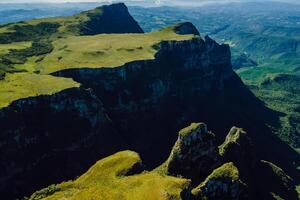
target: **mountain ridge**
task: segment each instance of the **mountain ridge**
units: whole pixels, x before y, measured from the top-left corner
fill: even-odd
[[[153,42],[151,33],[150,52],[151,56],[144,59],[132,60],[118,66],[93,68],[83,67],[53,71],[50,76],[62,78],[68,78],[80,83],[80,87],[68,89],[48,96],[40,95],[15,101],[10,105],[0,110],[0,126],[1,150],[0,165],[4,173],[0,175],[0,190],[4,192],[7,198],[21,197],[52,183],[74,178],[85,171],[94,162],[113,153],[127,149],[135,150],[140,153],[148,169],[155,168],[168,158],[171,147],[177,138],[176,131],[193,121],[206,121],[217,136],[217,143],[222,143],[227,131],[234,125],[245,128],[254,144],[257,157],[277,163],[294,178],[298,178],[294,163],[299,161],[299,155],[272,134],[271,130],[263,123],[267,121],[277,122],[278,114],[268,109],[251,93],[232,69],[231,62],[231,54],[229,45],[219,44],[208,36],[201,38],[196,28],[190,23],[184,23],[152,34],[172,34],[166,41]],[[125,49],[125,56],[136,51],[143,51],[145,47]],[[95,59],[101,56],[104,52],[98,52],[96,56],[92,55]],[[54,63],[63,62],[64,58],[57,58]],[[140,34],[134,34],[135,40]],[[145,38],[141,41],[148,42]],[[84,36],[89,38],[95,36]],[[47,59],[48,54],[43,59]]]

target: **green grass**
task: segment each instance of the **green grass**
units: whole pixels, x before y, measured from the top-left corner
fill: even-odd
[[[250,88],[255,95],[265,102],[268,107],[272,109],[281,113],[279,120],[279,124],[267,124],[272,128],[274,133],[284,141],[292,147],[296,149],[300,148],[299,143],[300,145],[300,115],[299,111],[300,107],[300,91],[299,87],[300,81],[300,77],[297,75],[292,75],[292,73],[287,73],[283,74],[273,73],[275,74],[270,73],[264,77],[261,81],[255,81],[254,79]]]
[[[50,95],[72,87],[79,87],[79,84],[72,80],[72,79],[56,77],[49,75],[40,75],[32,73],[15,73],[11,74],[6,74],[5,79],[0,81],[0,108],[8,106],[12,102],[16,100],[31,97],[42,95]]]
[[[85,29],[86,22],[90,20],[92,15],[97,15],[101,16],[102,12],[102,8],[98,6],[98,8],[80,13],[72,16],[44,18],[38,19],[34,19],[29,21],[13,23],[0,26],[0,44],[7,40],[11,42],[16,41],[14,40],[21,41],[28,41],[41,38],[42,37],[51,38],[51,41],[61,37],[67,37],[73,35],[81,35],[82,29]]]
[[[299,198],[300,200],[300,186],[299,184],[296,188],[296,189],[298,193]]]
[[[200,123],[191,123],[190,126],[184,128],[179,131],[179,135],[182,137],[185,137],[186,136],[197,129],[198,129],[204,124]]]
[[[0,40],[5,42],[0,45],[0,102],[0,108],[6,107],[14,101],[20,99],[42,95],[49,95],[69,88],[78,87],[79,84],[69,79],[57,78],[49,74],[66,69],[87,68],[116,67],[121,66],[128,62],[140,60],[154,59],[154,55],[159,50],[154,46],[163,41],[174,41],[189,40],[198,36],[190,35],[179,35],[174,32],[174,26],[155,32],[144,34],[103,34],[92,36],[80,36],[79,30],[71,30],[79,28],[80,24],[85,22],[91,12],[102,12],[96,9],[94,11],[84,12],[74,16],[59,18],[40,19],[31,21],[8,25],[0,28]],[[5,32],[4,29],[13,31],[10,33]],[[9,43],[10,40],[19,42]],[[30,37],[34,41],[27,41]],[[48,33],[42,34],[46,31]]]
[[[173,200],[180,199],[180,192],[187,187],[191,183],[187,180],[168,176],[162,176],[154,172],[144,172],[140,174],[125,176],[137,164],[141,162],[139,155],[134,152],[128,151],[122,151],[99,161],[84,174],[75,180],[51,186],[47,188],[37,192],[31,196],[30,200],[36,200],[40,199],[51,200],[59,200],[63,199],[68,200],[70,199],[75,200],[89,200],[93,199],[102,200],[118,200],[122,199],[127,200],[143,199],[148,200]]]
[[[230,144],[235,143],[237,143],[239,139],[241,136],[246,134],[247,133],[243,131],[243,129],[235,127],[233,127],[230,131],[228,135],[227,135],[223,144],[218,147],[219,149],[219,153],[222,157],[226,152],[226,151],[230,145]]]
[[[8,53],[9,53],[10,50],[18,50],[27,48],[31,47],[32,42],[13,42],[15,43],[5,44],[0,44],[0,55],[4,55]]]
[[[232,162],[228,163],[223,164],[221,167],[220,167],[216,169],[206,178],[204,182],[203,182],[198,186],[192,190],[192,194],[196,196],[198,196],[201,192],[201,188],[205,185],[210,181],[214,181],[221,180],[219,181],[226,180],[231,180],[232,182],[235,181],[239,180],[239,172]]]
[[[54,48],[53,52],[46,56],[44,60],[40,62],[38,67],[43,74],[47,74],[65,69],[84,68],[82,67],[90,68],[113,67],[120,66],[132,61],[141,60],[154,59],[154,55],[158,50],[153,47],[160,42],[166,40],[174,40],[179,41],[192,39],[195,35],[179,35],[170,29],[165,29],[160,31],[143,34],[104,34],[93,36],[76,36],[60,39],[54,42],[53,41]]]

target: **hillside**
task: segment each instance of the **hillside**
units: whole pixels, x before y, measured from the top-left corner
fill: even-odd
[[[68,17],[44,19],[5,25],[1,29],[0,39],[2,47],[1,63],[0,128],[0,167],[3,171],[0,175],[0,193],[7,199],[28,196],[38,190],[51,184],[73,179],[84,173],[91,165],[100,160],[89,172],[80,178],[58,186],[53,186],[38,193],[36,198],[45,197],[57,192],[53,198],[61,198],[71,193],[76,198],[90,198],[89,194],[96,195],[106,190],[116,199],[121,195],[130,199],[139,194],[147,196],[151,192],[159,199],[174,198],[183,198],[182,195],[193,195],[197,198],[214,194],[198,192],[205,189],[210,190],[209,183],[218,179],[219,172],[225,171],[227,184],[232,174],[227,169],[233,169],[235,177],[237,169],[242,171],[241,179],[234,178],[234,187],[244,181],[249,182],[254,196],[257,191],[269,196],[271,192],[279,196],[294,198],[294,181],[298,184],[299,174],[296,168],[300,161],[299,155],[275,135],[267,124],[277,125],[281,114],[269,109],[258,99],[254,96],[232,69],[230,46],[225,44],[219,44],[208,36],[202,37],[192,23],[179,23],[154,32],[143,33],[138,25],[129,14],[124,4],[113,4]],[[217,152],[210,165],[202,163],[192,170],[172,168],[173,159],[169,155],[173,145],[178,137],[177,131],[194,121],[206,121],[215,135],[216,144],[222,144],[225,138],[229,143],[237,137],[226,137],[227,131],[233,126],[243,127],[254,144],[253,152],[256,156],[254,163],[266,160],[276,164],[274,169],[287,180],[278,192],[271,180],[266,178],[264,184],[269,184],[268,190],[258,191],[247,174],[256,171],[263,174],[266,167],[268,172],[273,164],[256,164],[251,168],[244,168],[245,160],[239,161],[225,153],[231,145],[224,144],[220,147],[223,153],[220,160]],[[141,162],[136,153],[123,151],[128,149],[138,152],[142,157],[145,168],[149,173],[123,179],[123,176],[139,173],[130,171],[131,166]],[[118,194],[129,182],[133,188],[128,193]],[[119,24],[133,24],[130,29],[118,29]],[[181,193],[188,183],[191,178],[192,184],[185,194]],[[190,131],[189,127],[181,136],[185,138]],[[210,150],[216,152],[218,148],[215,144]],[[281,178],[276,175],[278,183],[282,184]],[[105,168],[106,164],[112,167],[111,171]],[[187,179],[174,178],[173,176],[182,176]],[[97,176],[104,176],[99,183]],[[107,25],[110,15],[113,20]],[[124,15],[121,19],[116,13]],[[191,162],[188,155],[187,164]],[[154,183],[161,184],[158,188]],[[230,152],[235,153],[235,147]],[[120,151],[124,153],[113,154]],[[193,193],[191,187],[195,188]]]
[[[293,199],[297,199],[294,182],[282,169],[270,162],[261,160],[251,157],[252,149],[251,142],[246,133],[242,129],[235,127],[231,129],[224,142],[218,149],[214,142],[215,135],[209,131],[204,123],[192,123],[191,125],[179,131],[177,140],[172,150],[169,158],[161,166],[154,170],[150,171],[143,171],[143,165],[140,157],[137,153],[130,151],[122,151],[96,162],[88,171],[74,181],[69,181],[50,186],[34,193],[29,199],[31,200],[82,199],[109,199],[113,200],[122,199],[128,199],[133,200],[137,199],[186,200],[215,199],[272,199],[276,198]],[[260,174],[260,180],[246,174],[253,170]],[[246,165],[244,156],[247,156],[247,165]]]

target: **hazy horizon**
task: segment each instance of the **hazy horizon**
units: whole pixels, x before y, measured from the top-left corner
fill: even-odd
[[[167,5],[188,6],[194,6],[201,5],[209,3],[220,3],[241,2],[255,2],[259,3],[266,2],[273,2],[294,3],[299,3],[298,0],[126,0],[122,1],[118,0],[12,0],[14,1],[8,0],[0,0],[0,3],[11,4],[15,4],[30,3],[34,4],[45,3],[52,3],[56,4],[61,3],[102,3],[107,4],[121,2],[138,5],[141,4],[141,5],[145,4],[150,5],[163,5],[161,6]]]

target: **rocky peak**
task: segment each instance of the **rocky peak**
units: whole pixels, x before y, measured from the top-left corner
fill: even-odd
[[[192,190],[192,194],[194,195],[196,200],[208,199],[221,200],[225,199],[236,200],[248,199],[247,188],[246,184],[241,181],[239,176],[239,172],[236,166],[232,163],[225,163],[220,167],[214,170],[199,186]]]
[[[130,14],[127,7],[124,3],[115,3],[117,4],[106,5],[102,6],[90,11],[84,12],[89,19],[81,25],[81,31],[80,31],[82,35],[93,35],[105,33],[143,33],[143,30]]]
[[[175,26],[175,32],[178,34],[184,35],[189,34],[199,35],[200,37],[200,34],[196,27],[190,22],[183,22],[185,23],[180,23],[176,25]]]
[[[192,123],[191,125],[179,131],[179,135],[177,140],[174,146],[168,159],[165,164],[167,173],[174,175],[181,175],[185,177],[193,179],[205,176],[217,163],[217,154],[214,142],[215,137],[213,133],[207,130],[206,124],[202,123]]]
[[[223,144],[219,146],[219,153],[222,157],[224,161],[230,161],[235,163],[239,165],[240,164],[249,164],[253,161],[252,150],[253,150],[252,143],[250,139],[247,135],[245,131],[241,128],[236,127],[232,127],[227,136]]]
[[[290,176],[286,174],[286,172],[276,165],[268,161],[263,160],[259,160],[256,164],[255,168],[252,170],[256,172],[255,180],[256,178],[257,187],[261,189],[261,191],[263,187],[265,191],[269,193],[265,195],[270,195],[270,199],[285,199],[294,200],[299,199],[296,190],[295,186],[295,182]]]

